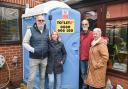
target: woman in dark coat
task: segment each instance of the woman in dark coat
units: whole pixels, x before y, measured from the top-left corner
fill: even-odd
[[[63,71],[63,65],[65,61],[66,57],[66,51],[63,43],[58,40],[59,38],[59,33],[57,32],[53,32],[51,35],[51,40],[49,42],[49,52],[48,61],[46,69],[47,74],[48,72],[49,85],[49,89],[54,89],[55,86],[56,88],[57,89],[61,89],[61,74]],[[56,79],[56,85],[54,85],[55,83],[55,77]]]

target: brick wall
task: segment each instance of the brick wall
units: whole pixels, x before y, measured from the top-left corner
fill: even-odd
[[[109,74],[108,78],[111,80],[112,84],[112,85],[117,86],[117,84],[119,84],[125,88],[123,89],[128,89],[128,80],[125,80],[117,77],[111,76]]]
[[[20,84],[21,81],[22,83],[23,77],[23,70],[22,72],[23,68],[23,63],[22,58],[23,60],[22,55],[22,46],[21,44],[17,45],[15,44],[13,45],[0,45],[0,55],[3,55],[5,57],[6,61],[9,66],[10,72],[10,81],[9,86],[12,86],[12,83],[15,87],[17,85],[15,84]],[[25,6],[26,3],[29,3],[30,7],[34,7],[36,5],[40,4],[44,2],[44,0],[0,0],[0,3],[5,5],[9,5],[10,7],[10,5],[15,7],[17,5],[21,6]],[[6,63],[1,70],[0,68],[0,86],[7,82],[9,78],[9,74],[8,69]],[[17,67],[13,64],[12,63],[12,59],[15,57],[13,56],[17,56],[18,58],[18,63]],[[9,87],[9,89],[15,89],[14,87],[12,88]]]
[[[22,46],[20,45],[0,45],[0,54],[4,56],[6,60],[6,61],[8,64],[10,71],[10,80],[12,83],[15,82],[21,82],[23,78],[22,76],[23,76],[22,70],[23,66],[22,55]],[[9,74],[8,69],[6,63],[3,67],[3,68],[0,69],[0,84],[6,83],[9,77]],[[12,58],[13,60],[14,56],[17,56],[18,58],[18,65],[17,66],[12,63]]]
[[[33,7],[44,2],[46,0],[0,0],[2,2],[15,4],[20,5],[24,5],[28,3],[29,3],[30,7]]]

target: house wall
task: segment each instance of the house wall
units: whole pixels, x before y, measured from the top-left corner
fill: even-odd
[[[0,55],[3,55],[5,58],[6,62],[3,67],[3,68],[0,69],[0,85],[2,85],[8,81],[10,76],[10,82],[13,83],[17,84],[21,82],[22,82],[23,71],[22,69],[23,65],[22,56],[22,48],[21,44],[17,45],[0,45]],[[16,57],[17,57],[17,65],[15,64],[13,64],[13,58]],[[10,74],[9,76],[9,72],[10,70]]]
[[[1,0],[1,2],[13,4],[22,5],[26,5],[27,3],[31,6],[29,7],[33,7],[44,2],[46,0]]]
[[[14,89],[22,82],[23,78],[23,62],[22,47],[22,42],[20,42],[15,44],[13,43],[14,44],[10,44],[4,45],[6,44],[0,44],[0,55],[3,55],[5,58],[7,64],[4,64],[3,68],[0,69],[0,87],[4,85],[8,80],[11,82],[9,82],[8,86],[13,87],[8,89]],[[25,9],[25,4],[29,4],[30,7],[33,7],[44,2],[44,0],[0,0],[0,5],[2,6],[9,7],[11,6],[12,8],[15,7],[13,8],[17,7],[15,8],[19,7],[18,8],[22,13],[20,13],[20,16],[25,13],[23,12]],[[17,62],[17,66],[15,63],[14,65],[12,61],[14,57],[17,57],[18,61]],[[20,29],[21,27],[21,17],[20,17],[19,21],[20,23]],[[9,76],[9,72],[10,70],[10,74]],[[22,33],[19,34],[22,35]],[[9,66],[9,71],[8,69]],[[20,32],[22,32],[21,30]],[[8,64],[8,68],[7,66]],[[10,76],[10,80],[9,79]]]

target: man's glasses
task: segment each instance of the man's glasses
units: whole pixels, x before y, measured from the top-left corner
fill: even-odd
[[[46,20],[38,20],[38,22],[44,22]]]

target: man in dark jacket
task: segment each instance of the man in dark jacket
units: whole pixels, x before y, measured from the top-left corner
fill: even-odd
[[[23,45],[29,52],[30,61],[29,59],[29,65],[30,69],[29,67],[30,73],[29,71],[29,76],[27,84],[27,89],[33,89],[33,84],[36,74],[37,70],[39,70],[39,74],[41,79],[40,80],[40,89],[46,89],[44,88],[45,78],[45,72],[47,63],[47,59],[48,45],[48,36],[49,32],[48,31],[45,27],[45,19],[43,15],[40,15],[36,16],[36,23],[34,23],[33,27],[31,29],[27,29],[27,31],[23,40]]]

